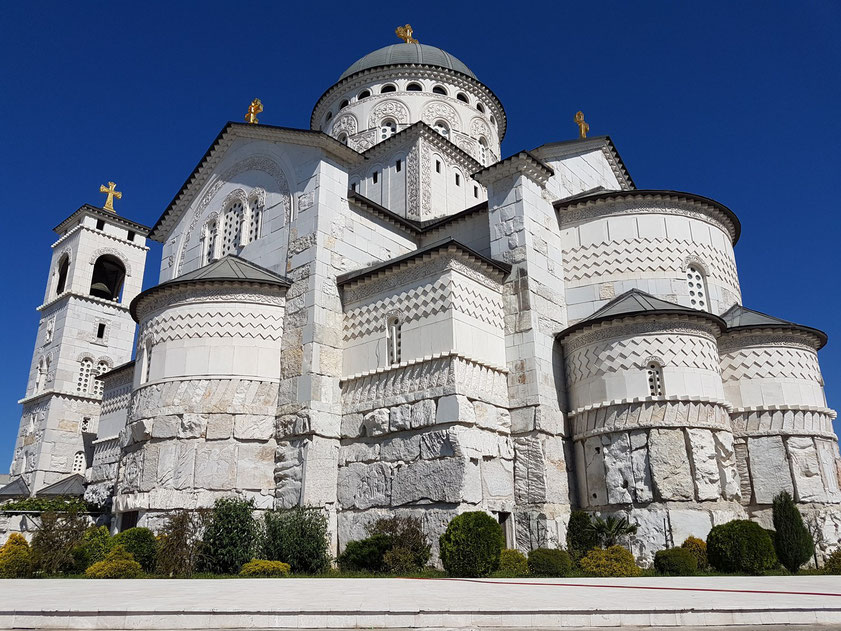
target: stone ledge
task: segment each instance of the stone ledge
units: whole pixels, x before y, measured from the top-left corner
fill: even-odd
[[[725,400],[714,398],[695,396],[672,395],[664,397],[640,397],[617,399],[609,401],[585,406],[577,408],[568,412],[566,417],[571,418],[577,415],[593,410],[619,405],[623,405],[639,403],[656,403],[660,402],[669,403],[673,402],[684,403],[705,403],[722,406],[729,412],[733,412],[733,406]]]

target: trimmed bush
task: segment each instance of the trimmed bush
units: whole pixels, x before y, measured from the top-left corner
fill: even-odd
[[[157,538],[156,572],[161,575],[171,577],[188,577],[192,575],[197,564],[202,545],[200,536],[202,528],[203,518],[201,514],[187,511],[178,511],[168,517]]]
[[[384,555],[392,549],[392,538],[382,534],[376,534],[365,539],[349,542],[336,561],[342,570],[349,571],[366,571],[376,573],[382,572],[384,568]]]
[[[565,576],[570,573],[572,566],[572,562],[569,555],[566,551],[559,549],[538,548],[529,552],[528,557],[528,570],[531,575],[539,576],[556,577]]]
[[[136,527],[128,529],[117,534],[114,538],[114,545],[123,545],[127,551],[131,553],[136,561],[140,564],[145,572],[152,572],[155,567],[158,542],[151,530],[141,527]]]
[[[659,574],[670,576],[689,576],[695,574],[698,567],[697,560],[693,553],[688,549],[681,547],[657,551],[654,560],[654,567]]]
[[[384,569],[389,572],[398,574],[417,572],[423,569],[429,561],[431,552],[431,545],[426,535],[423,531],[420,519],[411,517],[394,517],[378,519],[370,529],[372,535],[385,535],[391,539],[391,549],[384,554],[383,561]]]
[[[715,569],[724,572],[758,575],[767,569],[773,568],[777,561],[771,537],[759,524],[746,520],[735,520],[725,524],[713,527],[707,538],[707,551],[709,562]]]
[[[264,518],[263,556],[270,560],[281,560],[290,564],[293,573],[316,574],[326,572],[330,565],[327,535],[327,519],[325,514],[317,509],[298,507],[290,510],[266,512]]]
[[[529,574],[529,568],[528,561],[525,555],[518,550],[512,549],[503,549],[501,552],[497,574],[508,576],[525,576]]]
[[[31,549],[25,538],[21,535],[17,533],[12,533],[9,538],[0,549],[0,578],[26,578],[32,575]]]
[[[86,530],[79,545],[74,548],[73,553],[76,563],[76,570],[83,573],[90,565],[104,560],[113,547],[113,540],[107,527],[103,526],[92,526]]]
[[[85,575],[87,578],[100,579],[109,579],[138,578],[144,575],[141,565],[135,561],[132,555],[121,545],[115,545],[104,560],[99,562],[95,563],[85,570]]]
[[[841,548],[837,548],[826,560],[822,569],[824,574],[835,575],[841,575]]]
[[[695,557],[698,570],[706,570],[708,566],[707,550],[707,546],[706,542],[696,537],[690,536],[683,543],[681,547],[687,550]]]
[[[596,534],[591,527],[591,517],[590,513],[584,511],[576,510],[571,513],[567,528],[566,543],[567,541],[567,550],[576,566],[582,557],[589,551],[598,546],[598,539]]]
[[[590,551],[581,559],[580,566],[588,574],[599,577],[626,577],[639,576],[641,571],[630,551],[618,544],[605,549],[598,548]]]
[[[33,570],[48,575],[71,572],[75,570],[77,561],[74,555],[74,550],[81,543],[88,526],[88,521],[85,516],[75,512],[59,514],[48,511],[41,514],[41,525],[34,535],[31,544]]]
[[[257,524],[253,516],[254,507],[253,500],[246,500],[239,498],[221,498],[216,501],[202,539],[202,566],[205,570],[219,574],[236,574],[244,564],[252,558],[253,549],[256,542]]]
[[[779,561],[789,572],[794,573],[811,558],[815,550],[814,539],[804,523],[801,515],[789,493],[784,490],[774,498],[772,507],[774,528],[776,532],[773,540],[777,557]]]
[[[462,513],[453,519],[439,539],[441,559],[445,570],[452,576],[463,577],[479,577],[488,575],[498,568],[501,550],[504,546],[504,535],[501,525],[488,514],[481,511]]]
[[[239,575],[245,577],[262,577],[266,578],[279,577],[284,577],[290,575],[290,565],[281,561],[277,561],[258,559],[253,559],[242,566]]]

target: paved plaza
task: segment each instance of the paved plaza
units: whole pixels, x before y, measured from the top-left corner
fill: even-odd
[[[841,627],[841,577],[810,576],[802,577],[704,577],[621,579],[514,579],[510,580],[396,579],[113,580],[94,583],[88,580],[8,580],[0,582],[0,629],[229,629],[470,628],[551,628],[622,627],[665,628],[677,626],[713,628],[741,625],[773,627],[783,625]]]

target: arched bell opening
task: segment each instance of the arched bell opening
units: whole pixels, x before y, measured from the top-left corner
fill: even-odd
[[[113,301],[119,301],[126,273],[125,267],[119,259],[111,255],[103,255],[96,260],[94,267],[89,295]]]

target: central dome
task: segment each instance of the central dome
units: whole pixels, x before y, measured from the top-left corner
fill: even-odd
[[[393,65],[416,64],[440,67],[456,71],[478,80],[474,73],[461,61],[452,55],[441,49],[433,46],[421,44],[400,43],[381,48],[366,55],[350,66],[339,78],[339,81],[358,72],[377,67]]]

